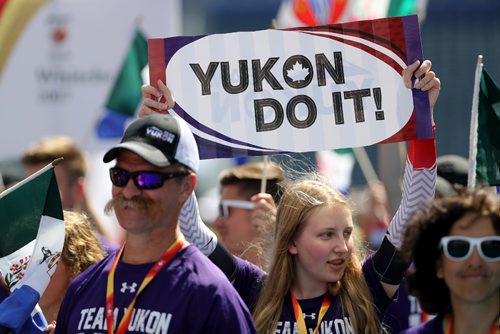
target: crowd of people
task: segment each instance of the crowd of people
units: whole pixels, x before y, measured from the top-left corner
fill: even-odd
[[[308,173],[297,179],[290,179],[277,162],[249,163],[223,171],[219,177],[220,201],[213,231],[201,220],[194,191],[199,167],[199,154],[195,139],[187,123],[178,116],[165,114],[176,103],[167,86],[161,80],[156,86],[147,85],[142,88],[144,99],[138,118],[127,127],[120,143],[108,150],[102,161],[113,164],[109,171],[112,188],[106,211],[114,213],[119,224],[126,231],[124,243],[118,247],[108,244],[106,235],[87,203],[84,187],[85,170],[82,155],[70,141],[61,137],[45,139],[28,149],[21,159],[30,174],[60,156],[65,159],[56,172],[65,213],[66,239],[60,262],[49,286],[38,301],[49,326],[40,324],[40,332],[71,333],[325,333],[493,333],[500,330],[500,207],[498,196],[482,190],[468,191],[457,186],[458,180],[451,180],[437,158],[435,139],[412,140],[408,144],[401,203],[393,218],[389,214],[382,184],[372,184],[370,190],[372,210],[360,212],[354,211],[349,199],[316,173]],[[440,83],[427,60],[411,64],[402,72],[405,86],[427,92],[432,112],[439,94]],[[412,322],[408,293],[417,300],[418,315],[431,315]],[[17,296],[3,287],[0,302],[12,302]],[[0,333],[19,330],[0,326]]]

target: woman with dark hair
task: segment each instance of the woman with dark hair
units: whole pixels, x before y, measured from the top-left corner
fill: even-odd
[[[429,313],[437,314],[437,317],[417,327],[409,329],[404,333],[465,333],[469,334],[480,333],[500,333],[500,199],[495,195],[479,190],[437,200],[429,211],[416,217],[407,227],[402,250],[408,259],[413,259],[413,266],[407,275],[409,289],[418,299],[423,310]]]

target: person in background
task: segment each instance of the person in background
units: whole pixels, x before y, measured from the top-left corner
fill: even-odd
[[[390,222],[390,215],[388,209],[388,198],[386,189],[384,184],[378,181],[374,181],[369,183],[363,191],[363,193],[356,207],[354,215],[356,226],[360,228],[362,238],[368,243],[368,247],[372,250],[376,250],[380,245],[387,230],[388,225]]]
[[[414,218],[405,231],[402,251],[406,258],[413,260],[413,265],[407,276],[409,291],[416,295],[423,310],[437,314],[435,318],[422,325],[408,329],[403,333],[414,334],[442,334],[469,334],[500,333],[500,201],[497,196],[482,190],[476,190],[436,200],[428,211]]]
[[[103,162],[116,161],[109,171],[112,185],[112,197],[106,207],[108,212],[113,210],[120,225],[127,231],[126,239],[119,252],[109,255],[80,275],[71,283],[62,302],[55,329],[55,333],[109,333],[115,327],[117,333],[255,333],[250,313],[239,296],[221,271],[194,246],[187,243],[180,230],[179,221],[181,209],[194,190],[199,162],[198,149],[193,135],[185,121],[178,117],[158,114],[139,118],[128,126],[120,143],[109,150],[104,156]]]
[[[62,207],[66,210],[81,211],[87,215],[96,232],[101,240],[106,251],[112,251],[118,247],[109,240],[113,240],[108,235],[91,206],[86,193],[86,189],[85,178],[87,174],[87,166],[83,152],[78,148],[76,144],[70,137],[56,135],[42,138],[28,147],[24,152],[21,159],[26,171],[27,176],[31,175],[55,160],[62,157],[64,159],[55,166],[55,171],[61,198]]]
[[[64,210],[65,236],[65,241],[58,264],[49,284],[40,299],[39,303],[45,317],[49,323],[57,319],[59,308],[67,288],[70,283],[81,273],[85,271],[88,267],[104,258],[105,253],[93,231],[93,227],[88,218],[82,213],[75,212]]]
[[[232,254],[234,254],[263,268],[266,252],[269,247],[269,235],[275,225],[276,205],[279,201],[280,191],[280,183],[286,179],[284,173],[278,164],[274,162],[250,162],[242,165],[227,169],[221,172],[219,179],[221,195],[219,207],[219,213],[214,223],[216,229],[222,241]],[[262,180],[266,176],[266,186],[265,193],[260,193]]]

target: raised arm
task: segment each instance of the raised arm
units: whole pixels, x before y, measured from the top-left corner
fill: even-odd
[[[379,276],[385,291],[389,297],[393,296],[397,290],[409,263],[402,260],[398,252],[401,243],[402,233],[410,219],[415,213],[427,209],[433,201],[436,183],[436,151],[435,138],[430,139],[413,140],[409,143],[404,175],[402,197],[399,207],[390,224],[384,240],[374,256],[374,267]],[[440,82],[431,69],[431,62],[427,60],[420,65],[418,61],[407,67],[403,73],[403,80],[408,88],[412,87],[429,93],[430,108],[432,113],[440,90]],[[417,78],[413,83],[412,76]]]

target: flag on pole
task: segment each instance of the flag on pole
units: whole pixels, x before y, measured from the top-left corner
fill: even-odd
[[[6,288],[14,293],[0,303],[0,326],[16,329],[21,328],[30,317],[35,305],[47,286],[54,271],[64,244],[64,220],[59,192],[52,163],[41,170],[0,194],[0,272],[4,279]]]
[[[480,180],[481,184],[485,186],[489,186],[500,185],[500,88],[483,66],[481,74],[477,109],[477,129],[475,133],[477,137],[476,154],[476,166],[475,170],[476,178]],[[472,186],[479,183],[477,180]]]
[[[123,64],[107,101],[105,113],[97,124],[97,136],[100,138],[120,138],[123,134],[126,122],[134,116],[136,110],[142,98],[142,94],[140,88],[143,84],[142,77],[142,71],[148,62],[147,40],[140,30],[136,30],[134,37],[128,50]]]
[[[316,152],[316,164],[318,173],[327,178],[332,186],[343,193],[347,194],[351,185],[352,172],[355,164],[355,157],[352,149],[340,149],[327,151],[327,150]]]

